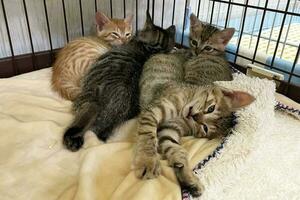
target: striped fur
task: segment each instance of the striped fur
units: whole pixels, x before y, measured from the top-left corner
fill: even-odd
[[[113,129],[125,121],[136,116],[139,112],[139,89],[138,84],[144,63],[152,54],[163,52],[168,52],[174,47],[175,27],[172,26],[167,29],[163,29],[154,25],[149,14],[147,14],[147,19],[144,29],[138,33],[137,37],[132,39],[129,43],[124,45],[115,47],[109,52],[98,59],[86,76],[83,82],[82,92],[74,102],[74,109],[76,112],[74,123],[68,128],[64,136],[64,144],[70,151],[76,151],[83,145],[83,138],[85,131],[89,129],[93,130],[100,139],[105,141],[110,135]]]
[[[184,70],[185,76],[184,78],[188,83],[200,85],[204,85],[211,84],[215,81],[228,81],[232,80],[232,74],[229,63],[225,60],[225,47],[235,32],[233,28],[229,28],[221,30],[209,24],[205,24],[198,20],[196,16],[193,13],[190,18],[190,44],[192,52],[195,56],[191,59],[185,63]]]
[[[153,100],[150,105],[142,110],[138,120],[138,136],[136,150],[134,158],[134,166],[137,177],[145,179],[154,178],[160,174],[160,170],[158,149],[167,159],[169,163],[175,170],[179,183],[183,186],[188,188],[194,196],[199,196],[203,190],[203,187],[191,170],[188,164],[186,152],[180,145],[180,137],[188,135],[192,135],[196,137],[203,137],[212,138],[221,137],[227,134],[227,133],[233,125],[232,123],[233,119],[232,112],[235,110],[250,104],[255,99],[246,92],[231,91],[215,86],[200,86],[183,83],[181,84],[176,84],[165,87],[161,93],[160,97]]]
[[[131,39],[132,29],[131,21],[133,16],[130,16],[125,19],[109,19],[103,14],[97,11],[96,15],[97,27],[97,37],[83,37],[72,41],[66,45],[63,49],[59,51],[58,55],[52,68],[52,88],[60,94],[64,98],[70,100],[74,100],[81,90],[81,84],[82,78],[87,72],[99,56],[107,52],[111,47],[111,45],[120,45],[126,43]]]

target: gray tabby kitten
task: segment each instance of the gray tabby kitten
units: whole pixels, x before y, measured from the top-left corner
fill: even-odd
[[[233,125],[232,112],[233,111],[250,104],[253,100],[253,97],[247,93],[238,91],[232,91],[215,86],[201,86],[192,85],[183,82],[183,64],[186,60],[186,54],[178,53],[173,54],[162,54],[156,55],[151,58],[145,63],[140,83],[141,92],[140,99],[141,113],[138,120],[138,137],[134,163],[137,177],[146,179],[157,177],[160,173],[159,157],[157,150],[168,160],[170,166],[174,167],[176,175],[181,186],[187,188],[193,196],[199,196],[203,190],[203,186],[198,179],[193,173],[187,161],[187,153],[184,148],[180,145],[180,138],[183,136],[192,135],[196,137],[206,137],[210,138],[221,137],[225,135]]]
[[[232,74],[229,63],[225,60],[225,47],[232,37],[234,33],[235,29],[233,28],[228,28],[221,30],[209,24],[205,24],[198,20],[194,14],[191,14],[190,19],[190,44],[192,52],[195,56],[186,62],[184,68],[185,78],[184,76],[185,81],[192,84],[203,85],[211,84],[215,81],[228,81],[232,80]]]
[[[76,151],[80,149],[84,142],[84,135],[87,130],[93,130],[99,139],[105,141],[112,134],[112,130],[119,125],[129,119],[133,118],[139,114],[139,82],[144,63],[152,55],[156,53],[170,52],[174,46],[175,42],[175,26],[170,26],[166,30],[154,25],[148,11],[147,18],[143,30],[139,31],[136,37],[126,44],[114,47],[108,52],[100,57],[93,65],[83,81],[81,94],[75,99],[73,107],[76,112],[75,120],[66,131],[63,138],[63,142],[67,149],[72,151]]]

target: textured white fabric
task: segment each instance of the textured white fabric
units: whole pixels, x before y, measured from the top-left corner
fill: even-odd
[[[181,192],[172,169],[163,161],[162,175],[157,179],[145,181],[137,180],[131,169],[131,161],[133,141],[136,126],[134,119],[117,130],[119,137],[115,137],[107,144],[101,144],[91,132],[87,134],[84,148],[76,153],[69,152],[62,147],[61,140],[63,132],[73,118],[70,112],[71,102],[63,100],[50,90],[51,69],[46,69],[8,79],[0,79],[0,199],[6,200],[77,199],[89,200],[94,199],[144,199],[167,200],[181,199]],[[201,180],[205,186],[205,191],[200,199],[220,199],[224,200],[245,199],[300,199],[300,159],[300,126],[299,121],[290,116],[278,111],[274,112],[274,86],[272,82],[264,80],[249,78],[238,74],[232,83],[221,83],[226,87],[248,91],[256,96],[257,100],[250,106],[237,114],[239,123],[234,132],[218,156],[212,159],[198,171]],[[218,146],[221,141],[213,140],[185,138],[183,144],[189,153],[189,159],[191,166],[195,166]]]
[[[300,199],[300,121],[290,115],[284,113],[279,111],[274,111],[274,84],[269,81],[256,78],[250,78],[243,75],[236,75],[233,82],[221,82],[218,84],[234,89],[239,89],[250,92],[257,98],[255,102],[247,108],[237,113],[238,119],[238,124],[232,135],[228,139],[220,153],[203,167],[198,171],[200,179],[204,184],[206,189],[201,199],[206,200],[222,199],[223,200],[241,200],[245,199],[249,200],[284,199]]]

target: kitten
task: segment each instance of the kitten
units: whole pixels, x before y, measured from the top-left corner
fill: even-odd
[[[184,64],[185,81],[192,84],[203,85],[211,84],[215,81],[228,81],[232,80],[232,72],[229,64],[225,58],[225,47],[232,37],[234,33],[235,29],[233,28],[228,28],[221,30],[209,24],[206,24],[198,20],[194,14],[191,14],[190,19],[190,41],[191,51],[195,56],[193,57]]]
[[[187,161],[187,153],[180,144],[180,137],[188,135],[193,135],[196,137],[203,137],[214,138],[223,136],[227,131],[224,127],[232,127],[232,112],[248,105],[253,102],[254,98],[249,93],[238,91],[233,91],[215,86],[200,86],[185,84],[180,85],[171,85],[166,87],[158,98],[154,99],[150,105],[142,110],[138,120],[138,135],[135,155],[133,161],[135,172],[138,178],[147,179],[157,177],[160,173],[160,160],[157,148],[159,148],[160,153],[166,157],[170,166],[174,167],[176,175],[181,186],[186,188],[191,192],[193,196],[199,196],[203,190],[203,186],[199,181],[190,168]]]
[[[68,100],[73,100],[77,97],[81,90],[81,84],[82,78],[87,72],[99,56],[104,54],[110,49],[112,45],[121,45],[127,43],[131,39],[132,33],[132,14],[125,19],[110,19],[100,12],[96,12],[97,33],[97,37],[83,37],[72,41],[59,51],[58,55],[52,69],[52,88],[56,91],[64,98]]]
[[[90,129],[94,131],[98,138],[104,141],[110,136],[113,129],[125,121],[134,117],[139,113],[139,87],[138,87],[140,75],[142,71],[144,63],[151,55],[161,52],[167,52],[171,51],[175,43],[175,26],[170,26],[166,30],[154,25],[148,11],[147,18],[143,30],[139,31],[136,38],[134,38],[127,44],[112,48],[112,50],[99,58],[99,59],[92,67],[84,79],[83,84],[82,93],[76,98],[73,106],[76,113],[75,119],[69,128],[65,132],[63,140],[64,145],[71,151],[77,151],[82,145],[84,141],[84,134],[86,130]]]
[[[184,79],[184,64],[190,57],[188,51],[180,51],[170,54],[158,54],[151,57],[144,65],[142,74],[139,85],[140,89],[140,104],[142,113],[153,109],[157,113],[159,109],[162,116],[161,123],[158,124],[153,135],[157,132],[159,152],[168,160],[170,166],[174,167],[179,183],[190,191],[193,196],[199,196],[203,188],[196,177],[188,166],[186,152],[180,145],[180,137],[190,135],[197,137],[202,137],[213,138],[225,136],[230,131],[233,126],[233,115],[231,110],[225,109],[222,104],[217,109],[212,100],[205,94],[216,86],[199,87],[199,86],[186,83]],[[209,115],[210,119],[203,123],[203,113],[199,112],[194,115],[188,114],[189,117],[180,115],[178,112],[182,112],[183,105],[190,109],[183,112],[195,113],[185,101],[196,93],[198,90],[203,91],[202,96],[198,94],[198,98],[207,98],[210,105],[203,104],[200,108],[202,112],[211,113],[215,115]],[[149,151],[154,151],[155,141],[151,141],[152,136],[150,133],[149,138],[141,139],[144,135],[138,137],[138,144],[136,156],[134,160],[136,168],[140,167],[145,160],[147,162],[147,157],[137,155],[144,152],[143,146]],[[150,170],[154,170],[147,173],[146,169],[147,163],[142,168],[144,170],[137,170],[136,173],[139,178],[153,178],[159,174],[159,170],[150,166]],[[144,121],[139,124],[140,129],[153,125],[153,122],[149,123]],[[249,94],[240,92],[237,93],[231,92],[237,96],[240,94],[246,96],[251,104],[252,98]],[[140,119],[147,120],[147,118],[140,117]],[[150,120],[155,120],[151,116]],[[199,123],[191,123],[194,121]]]

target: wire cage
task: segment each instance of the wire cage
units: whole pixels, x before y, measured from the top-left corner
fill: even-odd
[[[188,47],[189,21],[189,16],[192,12],[202,21],[212,24],[220,28],[232,27],[236,29],[234,36],[226,48],[226,56],[229,62],[244,73],[248,64],[253,64],[279,73],[283,75],[278,91],[299,102],[300,102],[300,63],[299,59],[300,49],[300,0],[155,0],[52,0],[1,0],[0,9],[0,77],[8,77],[43,68],[50,67],[55,58],[55,53],[68,42],[74,38],[89,35],[93,32],[95,11],[101,11],[110,17],[123,18],[129,13],[134,14],[134,31],[142,28],[145,18],[145,12],[148,8],[156,25],[166,27],[172,24],[176,25],[176,40],[179,45]]]

